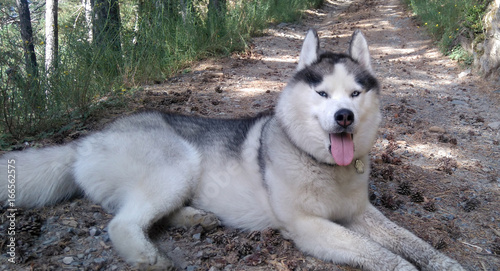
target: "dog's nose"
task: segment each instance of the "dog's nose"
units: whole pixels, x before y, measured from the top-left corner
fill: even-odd
[[[354,121],[354,113],[350,110],[346,109],[342,109],[338,111],[337,111],[334,116],[335,120],[336,121],[338,125],[343,126],[341,127],[346,128],[351,125]]]

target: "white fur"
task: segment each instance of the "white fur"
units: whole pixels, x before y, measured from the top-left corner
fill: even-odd
[[[370,62],[370,55],[368,49],[368,45],[365,38],[364,37],[361,33],[360,31],[355,31],[352,37],[351,43],[350,44],[349,53],[352,58],[359,62],[359,64],[363,66],[364,68],[370,72],[372,72],[372,68]]]
[[[319,52],[318,53],[319,48],[319,42],[316,31],[312,29],[308,31],[302,47],[300,55],[298,64],[296,70],[298,71],[309,65],[311,65],[315,60],[316,62]]]
[[[391,222],[368,202],[369,154],[380,121],[379,98],[375,90],[365,91],[357,97],[351,97],[352,91],[361,89],[346,64],[337,63],[331,74],[323,74],[322,83],[314,87],[302,82],[293,81],[286,87],[277,104],[275,115],[258,119],[245,134],[240,135],[245,139],[238,152],[227,150],[228,139],[220,137],[214,146],[196,145],[181,136],[158,113],[144,113],[121,119],[102,132],[98,132],[71,145],[17,153],[9,153],[1,157],[0,185],[7,187],[7,163],[10,158],[15,159],[19,174],[16,205],[32,207],[53,203],[75,194],[81,188],[89,198],[116,214],[109,225],[110,237],[116,250],[129,262],[148,268],[151,264],[161,268],[173,268],[172,262],[163,256],[148,238],[146,233],[150,226],[162,218],[170,219],[169,224],[185,225],[191,223],[214,224],[199,217],[209,211],[218,216],[225,225],[252,230],[260,230],[270,227],[279,229],[303,251],[322,259],[361,267],[367,270],[418,270],[409,261],[414,262],[424,270],[463,270],[459,264],[438,252],[425,242]],[[358,173],[354,165],[336,166],[328,150],[329,136],[335,126],[334,115],[340,109],[350,109],[354,114],[354,157],[365,164],[365,173]],[[356,32],[351,43],[350,54],[365,71],[371,72],[367,44],[361,33]],[[309,31],[303,46],[298,69],[303,69],[318,59],[318,39],[314,31]],[[6,202],[8,196],[5,189],[0,189],[0,201]],[[319,96],[317,90],[328,93],[328,99]],[[188,201],[193,205],[186,207]]]

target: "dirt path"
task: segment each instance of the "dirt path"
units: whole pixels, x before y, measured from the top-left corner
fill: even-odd
[[[500,266],[500,122],[500,94],[484,80],[465,71],[452,61],[440,55],[432,41],[396,0],[337,0],[330,0],[322,9],[309,11],[301,24],[281,24],[267,31],[265,35],[254,39],[250,52],[223,59],[203,61],[163,84],[142,87],[144,91],[136,94],[133,106],[138,110],[153,109],[197,115],[227,117],[252,115],[272,109],[276,98],[295,68],[302,40],[308,28],[314,27],[319,30],[322,46],[333,51],[345,50],[353,29],[361,29],[369,42],[374,68],[382,83],[384,119],[373,154],[373,169],[370,200],[391,219],[410,230],[471,270],[498,270]],[[18,217],[21,264],[4,265],[3,257],[0,269],[29,270],[81,269],[86,270],[125,270],[130,269],[113,250],[105,227],[111,216],[83,198],[54,207],[33,211],[20,211]],[[245,233],[221,227],[209,233],[195,227],[190,229],[171,229],[158,234],[158,244],[166,250],[180,268],[190,270],[356,270],[314,259],[297,251],[291,242],[283,239],[276,231]],[[6,245],[0,242],[3,252]]]

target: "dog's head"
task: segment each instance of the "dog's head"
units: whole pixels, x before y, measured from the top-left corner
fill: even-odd
[[[317,34],[315,30],[309,30],[303,44],[296,73],[282,94],[276,107],[277,116],[284,128],[295,145],[322,162],[344,166],[350,165],[355,158],[359,158],[369,152],[374,141],[381,118],[379,110],[379,84],[373,74],[367,42],[361,32],[357,31],[353,33],[347,55],[321,51]]]

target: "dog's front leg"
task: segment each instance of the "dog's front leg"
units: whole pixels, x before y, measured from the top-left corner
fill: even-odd
[[[444,255],[436,250],[430,245],[407,230],[398,226],[387,218],[371,204],[367,209],[365,213],[347,227],[353,230],[369,237],[381,245],[415,263],[424,270],[436,270],[459,271],[464,270],[457,262]]]
[[[355,266],[359,266],[365,270],[387,270],[410,271],[416,271],[417,269],[403,258],[389,251],[367,237],[325,219],[318,217],[312,217],[308,216],[297,219],[291,223],[287,223],[287,235],[292,238],[300,249],[319,258],[341,264],[347,264]]]

